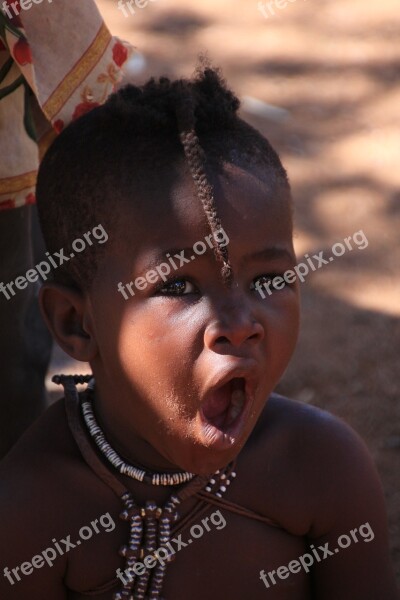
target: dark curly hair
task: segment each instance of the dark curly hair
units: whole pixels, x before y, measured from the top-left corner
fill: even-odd
[[[106,228],[112,244],[116,224],[128,203],[133,204],[138,193],[146,197],[160,189],[164,190],[186,171],[192,176],[196,195],[203,207],[206,221],[213,234],[221,225],[207,174],[211,168],[218,172],[226,162],[242,166],[258,164],[266,167],[271,187],[289,190],[287,175],[276,152],[262,135],[238,116],[240,101],[228,88],[219,71],[202,62],[192,79],[180,79],[173,81],[167,78],[151,79],[142,86],[128,85],[112,95],[103,106],[97,107],[71,124],[62,132],[49,149],[40,167],[37,186],[37,199],[39,215],[47,250],[52,253],[69,246],[79,235],[100,223]],[[55,280],[88,289],[92,283],[104,246],[96,244],[87,247],[78,260],[70,261],[54,272]],[[224,279],[229,282],[232,275],[226,246],[221,246],[215,240],[215,255],[220,262]]]

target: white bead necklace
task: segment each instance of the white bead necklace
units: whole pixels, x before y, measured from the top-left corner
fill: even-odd
[[[92,438],[100,451],[119,472],[138,481],[147,483],[158,486],[170,486],[179,485],[193,479],[195,475],[189,472],[165,473],[151,473],[137,467],[127,464],[121,457],[110,445],[106,439],[104,434],[99,425],[94,414],[92,401],[94,390],[94,378],[89,382],[85,399],[82,403],[82,413],[89,432]]]

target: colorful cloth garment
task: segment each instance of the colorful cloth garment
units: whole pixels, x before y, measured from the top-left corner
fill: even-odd
[[[24,0],[25,10],[21,9],[19,1],[6,0],[0,4],[0,211],[35,203],[35,186],[40,154],[46,149],[56,134],[70,122],[94,107],[103,104],[123,74],[123,68],[133,50],[129,44],[111,36],[93,0],[44,0],[39,4],[29,4]]]

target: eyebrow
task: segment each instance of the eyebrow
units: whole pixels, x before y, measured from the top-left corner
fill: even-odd
[[[202,255],[198,255],[194,253],[193,246],[189,246],[184,248],[171,248],[161,252],[153,256],[148,260],[143,268],[140,268],[137,273],[137,276],[143,276],[147,272],[154,269],[162,263],[167,263],[171,268],[171,273],[175,270],[169,262],[169,258],[174,259],[176,254],[178,255],[184,252],[184,257],[190,259],[193,255],[196,258],[201,258],[208,255],[208,251],[212,251],[212,249],[207,246],[207,251]],[[179,266],[179,262],[177,262],[178,268]],[[178,261],[178,258],[175,259]]]
[[[243,262],[247,262],[252,261],[259,262],[267,260],[283,258],[288,259],[291,263],[295,259],[294,255],[286,249],[276,246],[271,246],[254,253],[248,254],[243,256],[242,259]]]
[[[183,247],[177,248],[173,248],[167,249],[160,254],[159,257],[164,260],[168,257],[165,256],[168,254],[173,258],[176,254],[178,255],[184,252],[184,256],[187,258],[195,254],[194,249],[193,251],[193,246],[187,246],[189,247],[181,248]],[[205,245],[207,246],[207,250],[211,250],[211,249],[206,243]],[[195,256],[203,256],[199,254]]]
[[[181,255],[183,251],[185,258],[191,258],[192,255],[198,258],[207,254],[207,252],[203,254],[196,254],[191,245],[187,247],[173,248],[167,249],[158,254],[155,255],[150,259],[149,264],[156,266],[163,262],[168,262],[170,256],[173,260],[175,257],[175,255]],[[211,251],[213,250],[207,246],[207,251]],[[178,258],[175,259],[178,260]]]
[[[274,259],[284,259],[289,260],[291,265],[295,261],[295,257],[287,249],[276,246],[271,246],[254,253],[244,255],[241,260],[242,263],[255,262],[261,262]],[[145,267],[140,269],[136,274],[136,277],[144,276],[149,270],[152,270],[163,262],[169,263],[167,253],[173,259],[175,254],[178,254],[184,251],[184,255],[187,259],[194,255],[193,247],[189,246],[184,248],[173,248],[167,249],[161,253],[154,256],[146,263]],[[203,258],[208,255],[213,250],[207,246],[207,251],[202,255],[195,255],[198,258]],[[175,271],[174,270],[171,265],[171,272]]]

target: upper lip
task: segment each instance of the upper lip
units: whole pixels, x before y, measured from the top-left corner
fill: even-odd
[[[208,380],[202,395],[202,404],[206,398],[206,397],[235,378],[243,378],[245,381],[245,393],[247,398],[252,397],[256,391],[259,381],[259,372],[258,365],[254,359],[235,359],[235,365],[229,364],[215,372]]]

